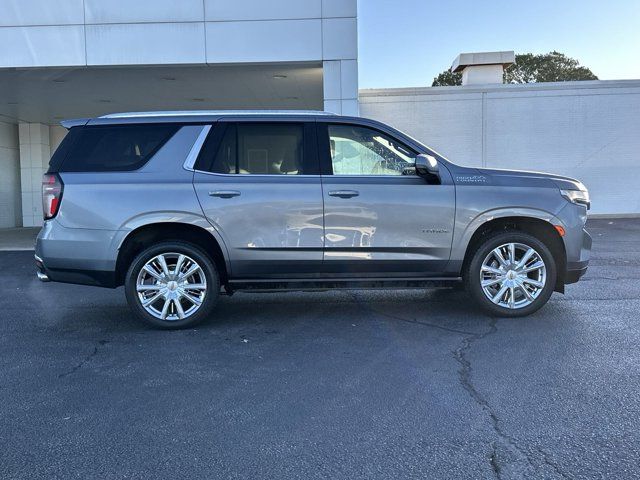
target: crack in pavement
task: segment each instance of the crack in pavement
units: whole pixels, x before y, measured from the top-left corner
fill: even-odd
[[[374,309],[358,298],[357,294],[351,293],[353,299],[366,310],[373,314],[408,323],[421,325],[463,335],[467,335],[462,340],[460,347],[453,352],[454,358],[459,364],[460,368],[458,372],[460,384],[471,397],[489,416],[492,428],[498,437],[498,442],[491,442],[491,452],[489,456],[489,463],[496,479],[502,480],[506,465],[501,464],[500,460],[499,449],[500,444],[512,455],[516,457],[516,464],[523,461],[534,471],[538,471],[538,466],[533,460],[532,455],[519,445],[513,437],[504,431],[500,424],[500,420],[498,416],[481,393],[476,389],[471,380],[472,366],[466,355],[474,342],[481,340],[497,332],[497,318],[492,318],[489,324],[490,328],[486,331],[479,333],[445,327],[441,325],[409,319],[378,311]],[[537,449],[541,456],[543,463],[553,470],[558,476],[564,479],[574,478],[564,472],[556,463],[551,460],[545,451],[538,447]]]
[[[548,454],[541,447],[537,447],[537,449],[541,455],[545,464],[546,464],[556,472],[560,477],[567,479],[575,478],[573,476],[566,473],[554,462],[550,459]]]
[[[436,324],[421,321],[414,319],[408,319],[397,316],[383,312],[377,311],[367,306],[372,313],[407,323],[420,325],[437,329],[448,332],[460,334],[465,335],[472,335],[473,332],[455,329]]]
[[[499,480],[501,479],[501,469],[497,456],[497,447],[495,442],[492,442],[491,445],[492,449],[490,457],[490,464],[494,473],[495,477]]]
[[[490,322],[490,328],[484,332],[471,334],[463,339],[459,348],[453,352],[455,360],[460,364],[460,368],[458,372],[460,384],[471,397],[488,415],[490,419],[492,428],[502,443],[506,444],[507,449],[523,456],[530,465],[535,468],[529,457],[524,450],[522,450],[510,436],[503,431],[498,417],[482,394],[475,388],[471,380],[471,376],[472,366],[466,355],[475,341],[483,339],[497,332],[496,319],[492,318]],[[498,454],[498,447],[493,441],[490,459],[491,466],[495,476],[500,480],[502,468],[499,461]]]
[[[92,359],[98,352],[98,346],[106,345],[109,342],[105,340],[99,340],[94,346],[93,351],[86,356],[83,360],[68,371],[58,375],[58,378],[63,378],[72,374],[76,372]]]
[[[463,330],[455,329],[432,323],[420,321],[416,319],[408,319],[376,310],[371,307],[359,299],[355,293],[350,294],[355,301],[355,302],[364,307],[365,309],[374,314],[396,320],[411,324],[415,324],[433,328],[452,333],[455,333],[465,335],[473,335],[473,332]]]
[[[449,332],[454,333],[465,335],[471,335],[473,332],[455,329],[428,322],[425,322],[414,319],[407,319],[390,314],[385,313],[376,311],[371,309],[372,312],[389,318],[398,320],[407,323],[420,325],[438,329]]]
[[[463,388],[468,392],[471,397],[488,415],[493,429],[497,436],[499,441],[507,451],[516,457],[516,462],[526,462],[535,472],[539,468],[534,462],[530,454],[516,442],[514,438],[502,429],[499,417],[489,404],[487,400],[475,387],[471,379],[472,366],[467,354],[474,342],[481,340],[497,332],[497,319],[492,318],[490,322],[490,328],[482,333],[475,333],[463,338],[460,347],[452,353],[460,366],[459,372],[459,381]],[[492,451],[489,458],[492,470],[497,479],[501,480],[505,465],[501,464],[498,452],[498,446],[495,441],[491,443]],[[554,470],[560,477],[567,479],[571,478],[558,467],[555,463],[550,460],[544,451],[538,449],[542,456],[544,463]]]

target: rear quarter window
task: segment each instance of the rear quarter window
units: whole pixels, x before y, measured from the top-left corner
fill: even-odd
[[[178,125],[155,124],[147,125],[119,125],[76,127],[71,129],[52,158],[50,169],[62,172],[96,172],[129,171],[137,170],[146,164],[153,156],[179,129]]]

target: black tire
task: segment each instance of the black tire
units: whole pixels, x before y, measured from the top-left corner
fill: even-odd
[[[183,241],[166,241],[147,248],[136,256],[127,272],[125,280],[125,292],[128,304],[138,318],[148,325],[162,329],[179,329],[193,327],[209,316],[218,299],[220,287],[219,276],[214,263],[208,255],[198,246]],[[191,314],[182,319],[170,320],[158,318],[145,310],[138,296],[136,283],[139,273],[148,261],[159,255],[170,253],[184,254],[194,260],[201,268],[206,280],[206,290],[201,305]],[[162,298],[157,301],[161,302]]]
[[[471,259],[467,264],[463,274],[465,285],[467,290],[484,311],[493,316],[506,317],[521,317],[529,315],[541,308],[549,299],[555,288],[557,273],[555,260],[548,247],[540,240],[534,236],[523,232],[513,231],[494,234],[489,236],[476,246]],[[483,261],[495,248],[508,243],[519,243],[533,248],[540,256],[546,267],[546,278],[544,286],[536,298],[529,305],[513,309],[493,303],[485,294],[482,287],[480,275]]]

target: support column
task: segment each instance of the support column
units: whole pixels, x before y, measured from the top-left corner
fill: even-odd
[[[18,132],[17,125],[8,123],[0,122],[0,228],[9,228],[20,226],[21,222],[20,197],[19,157],[18,142]]]
[[[323,62],[324,110],[342,115],[359,116],[358,95],[358,69],[357,60],[332,60]]]
[[[22,209],[22,222],[24,227],[38,226],[43,225],[41,192],[42,176],[47,169],[50,158],[50,146],[49,125],[37,123],[19,123],[19,140],[21,187]]]

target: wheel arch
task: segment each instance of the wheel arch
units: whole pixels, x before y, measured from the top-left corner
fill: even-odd
[[[126,273],[133,259],[142,251],[152,245],[164,241],[185,241],[193,244],[204,250],[209,256],[219,272],[221,284],[225,284],[229,278],[230,270],[226,249],[222,240],[218,238],[213,229],[208,223],[205,225],[189,223],[163,221],[143,224],[131,230],[125,237],[118,248],[115,273],[115,280],[116,286],[123,285]]]
[[[506,232],[513,231],[523,232],[532,235],[544,243],[550,251],[556,263],[557,274],[556,283],[554,290],[564,294],[564,281],[567,259],[565,246],[562,238],[552,222],[553,217],[546,219],[537,216],[521,215],[510,215],[490,219],[477,226],[470,236],[465,248],[461,271],[465,272],[468,265],[471,260],[476,249],[488,235],[502,231]],[[555,224],[560,225],[559,221]]]

